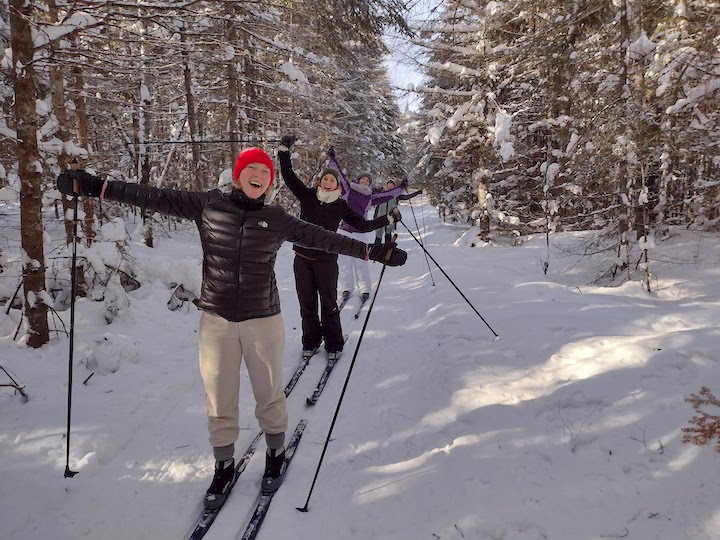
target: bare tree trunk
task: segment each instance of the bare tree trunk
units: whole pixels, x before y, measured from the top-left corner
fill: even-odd
[[[238,91],[237,58],[235,54],[232,58],[228,60],[227,69],[227,73],[228,87],[227,91],[228,107],[228,132],[230,143],[230,157],[227,163],[233,163],[235,158],[239,152],[238,133]],[[231,44],[236,43],[237,35],[233,17],[234,10],[233,3],[228,2],[225,4],[226,16],[226,42]]]
[[[74,98],[76,127],[79,146],[87,151],[90,156],[90,149],[87,125],[87,119],[84,92],[84,80],[81,68],[77,66],[72,69],[73,76]],[[87,246],[91,246],[95,236],[94,223],[94,204],[92,198],[86,197],[83,200],[83,208],[85,215],[83,229]],[[76,41],[76,47],[79,47],[79,42]],[[80,164],[83,168],[88,164]]]
[[[21,245],[26,255],[23,267],[23,279],[25,315],[29,326],[29,346],[37,348],[50,340],[47,317],[48,307],[44,302],[45,288],[45,264],[43,240],[41,175],[38,169],[39,153],[37,142],[37,132],[35,102],[36,88],[34,78],[33,58],[34,50],[30,22],[33,18],[31,5],[24,0],[11,0],[10,9],[11,43],[13,54],[13,79],[15,103],[14,109],[17,135],[17,149],[18,169],[21,186]]]
[[[187,112],[187,117],[191,140],[192,166],[191,189],[195,191],[203,191],[203,185],[200,168],[201,155],[199,145],[194,143],[198,136],[198,124],[195,103],[192,88],[192,73],[191,75],[189,52],[187,47],[186,34],[183,29],[180,34],[181,40],[181,52],[183,63],[184,84]]]
[[[254,140],[257,136],[258,119],[254,117],[257,113],[251,110],[253,105],[257,102],[256,97],[256,89],[253,83],[255,79],[255,67],[253,63],[254,57],[252,52],[243,53],[241,65],[242,69],[243,81],[239,90],[240,91],[239,100],[242,106],[246,108],[242,123],[242,134],[241,143],[248,139]],[[252,51],[252,47],[250,43],[251,39],[247,32],[243,32],[241,45],[243,50]]]

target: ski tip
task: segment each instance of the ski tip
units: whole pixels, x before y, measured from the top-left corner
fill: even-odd
[[[299,512],[307,513],[309,509],[308,508],[307,504],[303,507],[296,507],[296,510],[301,511]]]
[[[306,404],[307,406],[311,406],[315,405],[315,401],[314,401],[310,398],[306,398]]]

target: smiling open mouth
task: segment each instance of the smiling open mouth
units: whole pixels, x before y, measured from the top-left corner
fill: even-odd
[[[256,188],[260,188],[262,187],[262,183],[257,181],[249,181],[250,185]]]

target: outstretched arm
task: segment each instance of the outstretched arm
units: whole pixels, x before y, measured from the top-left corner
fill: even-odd
[[[404,265],[407,255],[403,250],[397,249],[394,243],[378,245],[373,247],[366,243],[325,229],[319,226],[304,221],[287,214],[284,228],[287,241],[307,247],[350,256],[366,260],[370,259],[382,262],[390,266]]]
[[[102,180],[81,170],[60,174],[56,182],[59,191],[67,195],[81,195],[100,198],[133,205],[152,213],[157,212],[163,214],[194,220],[200,217],[209,197],[208,192],[188,192],[157,188],[144,184],[133,184],[121,181]]]
[[[386,215],[379,216],[372,220],[367,220],[357,213],[345,202],[345,211],[342,217],[342,220],[349,224],[355,229],[361,232],[369,232],[386,226],[392,223],[391,219]]]
[[[371,205],[377,205],[381,203],[398,197],[403,194],[403,192],[407,187],[407,181],[405,181],[393,189],[372,194],[371,197]]]
[[[409,200],[423,193],[422,189],[409,194],[408,193],[397,196],[397,200]]]

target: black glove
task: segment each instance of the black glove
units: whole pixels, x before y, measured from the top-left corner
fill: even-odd
[[[86,196],[99,197],[102,189],[102,181],[98,178],[82,170],[74,170],[67,173],[63,173],[59,175],[56,181],[56,185],[59,191],[64,194],[73,196],[82,195]],[[74,188],[76,185],[79,191],[75,192]]]
[[[388,215],[388,217],[392,215],[392,219],[391,223],[400,222],[402,219],[401,213],[399,209],[399,208],[396,207],[392,209],[392,210]]]
[[[327,155],[331,158],[335,159],[335,151],[334,147],[331,146],[328,150],[327,153]]]
[[[404,265],[407,259],[407,253],[404,251],[396,247],[397,244],[393,242],[381,244],[373,244],[368,246],[369,250],[368,254],[368,258],[375,261],[381,262],[389,266],[399,266]]]
[[[295,143],[297,141],[297,137],[293,135],[284,135],[281,139],[281,149],[280,147],[281,151],[283,146],[284,147],[289,151]]]

